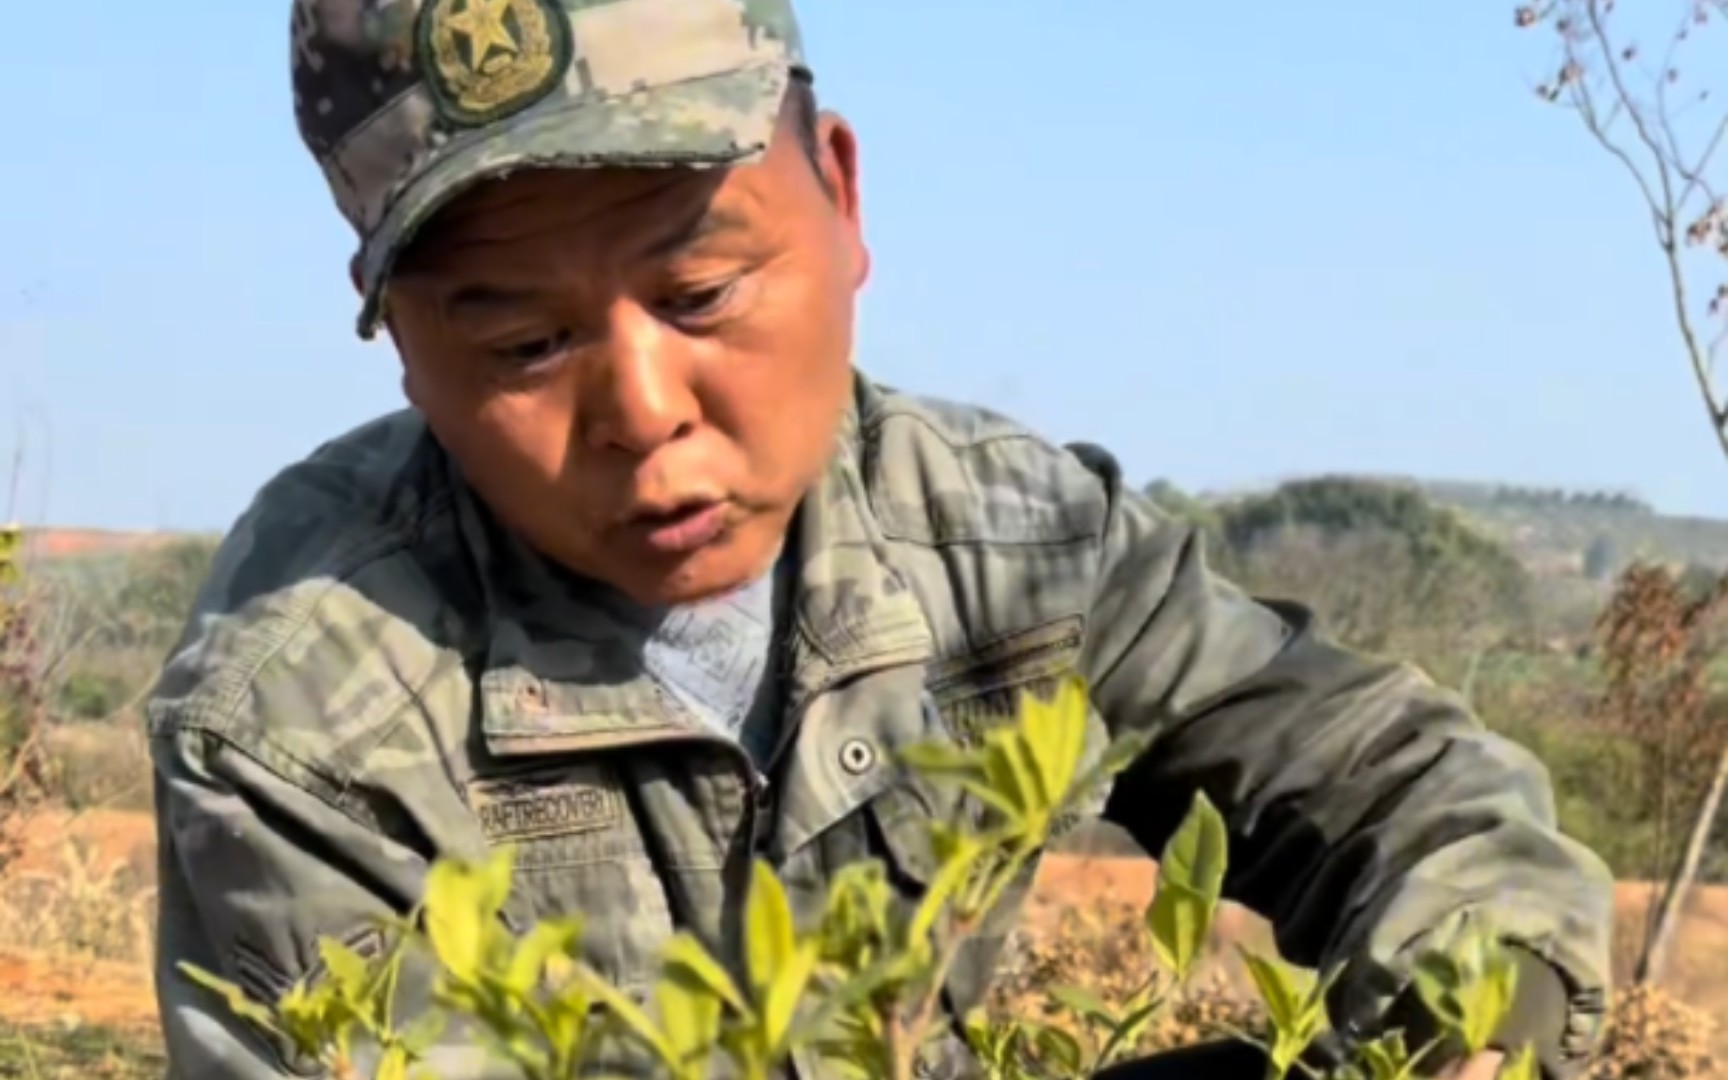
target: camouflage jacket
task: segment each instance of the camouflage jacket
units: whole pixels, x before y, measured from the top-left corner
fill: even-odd
[[[1558,833],[1545,771],[1410,667],[1360,656],[1325,641],[1298,606],[1252,599],[1208,570],[1196,531],[1161,514],[1096,448],[1055,446],[994,413],[899,395],[862,378],[834,459],[794,525],[801,565],[785,670],[787,736],[770,778],[760,777],[745,754],[659,692],[633,658],[642,632],[606,593],[555,573],[487,517],[414,412],[391,415],[330,443],[270,481],[232,531],[149,705],[160,835],[159,1000],[175,1077],[310,1076],[296,1060],[227,1017],[224,1005],[175,970],[190,961],[269,998],[315,971],[320,936],[356,941],[377,913],[405,911],[420,898],[427,865],[438,856],[476,857],[501,841],[520,844],[511,922],[582,911],[588,962],[628,988],[651,979],[659,945],[674,927],[688,927],[730,957],[751,853],[769,856],[807,915],[836,866],[880,855],[900,888],[913,895],[933,865],[922,828],[936,796],[891,766],[896,748],[1008,714],[1017,693],[1077,670],[1090,685],[1092,744],[1124,731],[1149,733],[1152,750],[1092,808],[1156,852],[1201,786],[1224,811],[1233,835],[1227,893],[1272,919],[1283,955],[1306,966],[1347,963],[1334,1019],[1369,1027],[1398,990],[1413,941],[1461,910],[1483,909],[1547,964],[1533,964],[1554,987],[1543,1055],[1549,1075],[1568,1075],[1599,1029],[1607,991],[1611,884],[1602,863]],[[984,934],[953,977],[951,1007],[977,1001],[990,977],[1005,922]],[[435,1063],[450,1080],[508,1075],[454,1044]],[[956,1054],[931,1058],[927,1076],[959,1075]]]

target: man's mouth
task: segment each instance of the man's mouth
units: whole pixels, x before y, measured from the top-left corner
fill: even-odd
[[[689,500],[667,509],[644,509],[631,514],[626,521],[624,530],[644,546],[659,554],[670,555],[688,554],[711,543],[725,531],[727,525],[726,502],[716,499]]]

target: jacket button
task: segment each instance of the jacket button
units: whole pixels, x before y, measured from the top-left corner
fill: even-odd
[[[876,751],[868,741],[861,739],[850,739],[841,746],[839,758],[842,768],[848,773],[855,776],[861,775],[869,771],[876,763]]]

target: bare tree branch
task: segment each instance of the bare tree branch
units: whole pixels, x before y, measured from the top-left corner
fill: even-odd
[[[1728,404],[1714,379],[1715,360],[1728,341],[1728,287],[1723,266],[1709,271],[1696,260],[1711,251],[1728,257],[1728,216],[1718,192],[1724,186],[1710,176],[1728,133],[1728,105],[1717,101],[1721,115],[1696,125],[1701,140],[1694,151],[1689,148],[1681,119],[1711,100],[1707,86],[1676,109],[1672,87],[1680,85],[1679,57],[1699,28],[1728,13],[1728,0],[1681,0],[1682,17],[1667,42],[1659,68],[1650,68],[1631,34],[1623,45],[1609,15],[1617,12],[1612,0],[1542,0],[1517,9],[1518,26],[1550,25],[1561,38],[1561,66],[1543,96],[1570,106],[1591,139],[1630,174],[1643,200],[1665,268],[1674,322],[1719,448],[1728,457]],[[1702,847],[1728,788],[1728,748],[1700,756],[1701,760],[1721,760],[1710,791],[1694,814],[1684,852],[1655,918],[1638,973],[1639,981],[1659,981],[1672,933],[1672,923],[1695,879]],[[1670,712],[1686,699],[1684,695],[1656,702],[1659,711]],[[1658,773],[1669,769],[1667,748],[1657,747]],[[1691,675],[1672,685],[1691,694]],[[1702,326],[1705,318],[1721,321],[1713,334]],[[1701,295],[1710,298],[1701,311],[1694,298]],[[1728,741],[1715,731],[1716,743]]]

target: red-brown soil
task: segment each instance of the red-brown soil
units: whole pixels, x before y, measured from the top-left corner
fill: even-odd
[[[41,558],[57,558],[86,555],[130,552],[164,545],[176,539],[176,533],[136,532],[71,528],[27,529],[26,545],[29,556]]]

